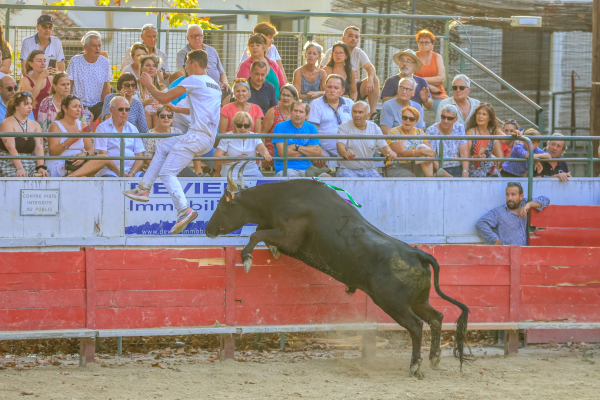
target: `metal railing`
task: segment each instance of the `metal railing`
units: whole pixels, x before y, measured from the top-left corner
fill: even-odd
[[[588,164],[588,177],[593,177],[593,162],[600,162],[600,158],[595,158],[591,150],[593,146],[588,146],[588,157],[582,158],[534,159],[534,153],[531,138],[523,136],[519,137],[486,135],[469,137],[470,136],[420,135],[344,135],[284,134],[220,134],[216,136],[217,140],[222,139],[275,138],[284,139],[282,156],[272,158],[273,160],[282,161],[282,175],[287,178],[288,161],[292,160],[311,161],[319,160],[330,161],[346,161],[341,157],[288,157],[288,140],[306,138],[318,139],[393,140],[415,139],[420,140],[439,140],[440,144],[437,157],[397,157],[396,161],[437,161],[442,169],[444,161],[482,161],[482,158],[450,158],[444,157],[444,141],[467,140],[502,140],[521,141],[529,145],[529,155],[528,159],[516,158],[491,158],[487,161],[505,161],[528,162],[528,198],[532,199],[533,189],[534,165],[536,161],[545,162],[561,161]],[[151,160],[151,157],[125,157],[124,138],[149,138],[162,139],[173,136],[179,136],[172,134],[137,134],[101,133],[102,138],[120,138],[120,156],[0,156],[1,159],[88,160],[118,160],[120,165],[120,176],[124,177],[124,164],[126,160]],[[572,137],[535,136],[533,140],[589,141],[600,140],[600,136]],[[197,161],[218,161],[265,160],[261,157],[199,157],[192,160]],[[20,133],[9,132],[0,133],[1,137],[22,137],[26,138],[35,137],[40,137],[40,133]],[[97,138],[100,134],[62,133],[55,136],[70,138]],[[367,157],[361,158],[355,157],[353,161],[387,161],[387,157]]]
[[[474,85],[510,111],[542,133],[544,129],[543,108],[492,71],[465,51],[454,44],[450,43],[450,48],[458,53],[460,57],[460,70],[454,70],[458,73],[465,74],[465,59],[482,71],[487,75],[524,101],[536,111],[537,122],[533,122],[509,105],[474,81],[470,80]],[[451,93],[451,83],[452,79],[448,78],[446,83],[448,88],[448,93]]]

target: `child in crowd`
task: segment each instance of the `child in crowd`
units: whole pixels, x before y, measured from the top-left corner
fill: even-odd
[[[253,34],[262,34],[266,37],[268,46],[267,51],[266,57],[270,60],[276,62],[279,66],[282,72],[284,77],[286,77],[284,68],[282,62],[281,57],[277,49],[273,44],[274,38],[278,33],[276,27],[272,24],[268,22],[261,22],[255,26],[253,30]],[[240,61],[240,64],[249,58],[249,54],[247,48],[244,52]],[[287,83],[287,77],[285,83]]]

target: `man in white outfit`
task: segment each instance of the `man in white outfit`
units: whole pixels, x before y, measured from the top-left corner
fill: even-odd
[[[190,208],[180,183],[177,178],[178,173],[189,164],[193,158],[204,154],[211,150],[214,144],[220,115],[221,93],[220,85],[207,75],[208,56],[204,50],[195,50],[188,53],[186,68],[188,76],[179,85],[166,92],[162,92],[154,88],[151,77],[145,73],[141,75],[140,80],[154,98],[163,104],[167,104],[187,92],[191,122],[189,130],[186,134],[160,140],[157,145],[155,154],[145,175],[142,180],[135,189],[127,190],[122,193],[134,200],[145,202],[149,201],[149,193],[155,180],[160,177],[171,197],[178,212],[178,219],[171,230],[171,234],[177,234],[183,231],[189,223],[197,217],[197,213]]]

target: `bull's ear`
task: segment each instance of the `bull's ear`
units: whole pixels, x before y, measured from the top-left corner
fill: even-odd
[[[235,195],[235,194],[227,190],[226,189],[225,198],[228,203],[232,201]]]

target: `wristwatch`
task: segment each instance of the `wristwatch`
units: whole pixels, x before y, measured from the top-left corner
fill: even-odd
[[[295,145],[295,149],[297,152],[300,146],[297,144]]]

